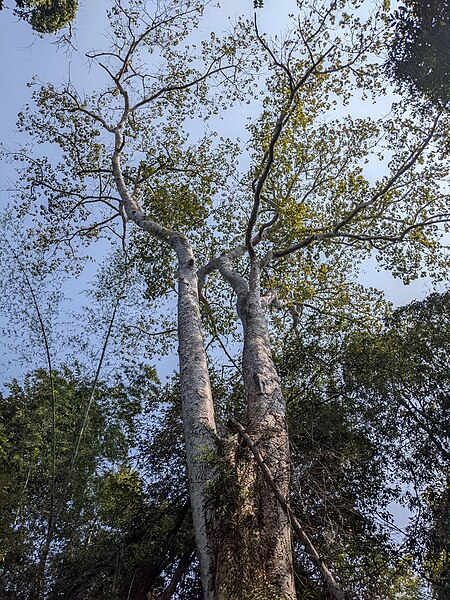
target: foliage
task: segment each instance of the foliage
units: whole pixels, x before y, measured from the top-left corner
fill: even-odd
[[[450,97],[450,55],[449,51],[450,35],[450,26],[448,8],[448,3],[444,0],[406,0],[404,4],[399,6],[394,12],[391,21],[394,33],[392,44],[389,50],[389,58],[386,65],[389,73],[410,93],[419,92],[438,104],[443,105],[447,104]]]
[[[342,329],[342,323],[335,321],[334,330],[320,318],[302,319],[302,336],[290,335],[277,362],[288,400],[294,483],[290,503],[325,558],[359,598],[373,598],[375,593],[394,600],[401,594],[420,599],[420,580],[411,573],[411,566],[435,580],[434,595],[440,599],[446,528],[442,476],[430,476],[442,463],[436,460],[436,444],[446,443],[440,403],[448,397],[448,295],[433,297],[394,312],[383,333],[358,333],[358,327]],[[145,397],[141,393],[138,379],[126,388],[100,388],[68,501],[63,511],[49,571],[48,599],[139,598],[150,591],[158,597],[184,555],[192,553],[193,537],[186,501],[186,479],[178,380],[163,387],[149,388],[145,376]],[[23,387],[14,381],[2,402],[1,437],[3,494],[1,498],[3,553],[3,586],[25,599],[35,563],[33,557],[45,529],[45,514],[48,509],[49,417],[48,376],[42,371],[28,377]],[[66,369],[55,375],[58,404],[58,474],[65,473],[86,384]],[[295,546],[299,595],[318,600],[327,597],[318,577],[305,558],[301,546]],[[404,552],[399,554],[390,531],[389,502],[407,502],[412,515]],[[217,377],[214,391],[218,404],[234,405],[234,415],[239,415],[242,390]],[[179,597],[200,598],[198,573],[193,562],[178,585]],[[403,403],[410,386],[418,403],[429,402],[427,410],[431,431],[417,426],[420,416]],[[130,401],[133,413],[144,411],[138,422],[130,420]],[[412,492],[405,493],[400,483],[407,483]],[[134,468],[126,456],[132,450]]]
[[[70,482],[67,477],[83,414],[90,392],[89,382],[79,372],[73,372],[64,367],[52,376],[55,398],[56,427],[54,431],[56,454],[53,458],[53,433],[52,420],[53,404],[49,376],[43,369],[27,376],[22,385],[14,380],[8,387],[8,394],[2,397],[0,420],[1,442],[1,485],[0,508],[2,525],[1,548],[3,589],[11,589],[21,598],[26,598],[31,592],[50,520],[59,512],[52,554],[56,554],[61,546],[69,553],[76,543],[75,532],[79,539],[87,539],[96,510],[94,499],[98,492],[99,480],[115,465],[125,460],[134,429],[133,419],[139,407],[135,399],[126,397],[123,385],[119,382],[114,386],[99,385],[88,419],[87,426]],[[54,469],[57,476],[53,490],[51,474]]]
[[[346,394],[342,374],[345,338],[352,339],[358,327],[332,329],[324,324],[321,315],[301,322],[301,335],[292,334],[287,338],[278,360],[278,368],[283,380],[288,404],[289,425],[293,474],[291,505],[326,562],[335,571],[352,597],[371,599],[376,596],[395,599],[397,586],[401,586],[401,578],[411,576],[406,564],[403,568],[395,544],[379,515],[389,514],[388,505],[395,497],[398,490],[391,488],[383,446],[373,442],[364,429],[354,403]],[[296,553],[296,565],[301,593],[316,600],[327,597],[327,592],[310,567],[299,546]]]
[[[52,34],[71,24],[75,17],[78,6],[78,0],[16,0],[16,7],[14,11],[15,14],[29,23],[34,31],[40,34]],[[0,6],[0,11],[3,7],[3,2]]]
[[[446,415],[450,390],[448,364],[450,353],[449,339],[450,294],[433,294],[426,299],[398,309],[386,320],[382,331],[362,332],[356,327],[323,330],[322,317],[302,322],[302,336],[290,335],[277,362],[284,382],[289,411],[294,481],[291,504],[304,523],[329,565],[333,565],[358,598],[373,598],[376,593],[385,598],[397,598],[400,593],[409,598],[431,597],[424,590],[430,581],[433,598],[444,598],[448,592],[447,556],[448,492],[446,475],[449,453],[449,435]],[[321,596],[300,552],[297,567],[304,590],[317,599]],[[400,536],[391,513],[393,501],[409,513],[409,523]]]
[[[410,523],[406,529],[405,546],[416,567],[431,583],[434,597],[443,598],[448,591],[448,573],[447,569],[448,485],[446,470],[449,458],[448,401],[450,390],[448,363],[450,355],[450,293],[432,294],[427,299],[396,310],[387,323],[382,336],[358,336],[347,347],[345,359],[345,376],[349,392],[356,402],[355,409],[359,414],[367,435],[373,444],[383,449],[383,456],[395,476],[394,483],[403,485],[402,499],[397,499],[411,512]]]

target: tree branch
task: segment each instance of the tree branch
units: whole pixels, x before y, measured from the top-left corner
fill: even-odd
[[[230,255],[225,255],[217,259],[217,267],[219,271],[224,278],[231,286],[238,297],[238,298],[245,294],[249,291],[249,286],[247,282],[236,270],[232,268],[231,264]]]
[[[207,275],[219,269],[219,260],[224,257],[227,257],[229,261],[241,258],[244,254],[246,249],[244,245],[238,245],[232,250],[226,253],[220,257],[216,257],[212,259],[205,265],[198,269],[198,279],[199,293],[200,293],[205,283]],[[277,222],[279,218],[279,214],[275,214],[274,217],[267,222],[261,225],[258,232],[252,240],[252,246],[259,244],[267,233]]]
[[[408,158],[395,172],[388,180],[385,185],[368,200],[359,204],[354,208],[342,219],[333,225],[330,230],[323,232],[311,234],[301,241],[282,250],[273,252],[273,258],[282,258],[299,250],[308,246],[315,241],[319,241],[339,237],[343,237],[363,241],[372,241],[381,240],[394,242],[398,242],[402,241],[408,232],[412,229],[435,223],[443,222],[447,219],[436,220],[443,215],[436,215],[433,222],[433,217],[421,223],[411,225],[395,236],[365,235],[346,233],[341,231],[344,227],[353,221],[358,214],[368,207],[373,205],[388,192],[389,192],[404,173],[411,169],[423,153],[431,140],[435,131],[442,111],[436,117],[430,130],[427,135],[418,148],[411,152]]]
[[[127,218],[159,240],[169,244],[172,237],[178,233],[174,232],[164,227],[158,223],[147,218],[141,207],[134,197],[129,192],[125,183],[121,165],[121,153],[124,142],[121,127],[115,129],[115,148],[112,159],[112,165],[115,183],[121,199],[121,202],[125,211]]]
[[[283,69],[288,74],[290,93],[285,107],[281,110],[274,127],[268,148],[264,154],[261,163],[262,171],[261,175],[254,180],[252,185],[253,189],[253,204],[247,227],[245,239],[245,246],[251,261],[255,261],[255,254],[252,242],[253,229],[257,221],[263,188],[270,174],[274,162],[275,148],[285,125],[288,121],[292,107],[295,102],[297,94],[301,88],[327,56],[332,51],[333,47],[331,46],[315,61],[313,60],[311,65],[305,72],[298,82],[294,85],[289,69],[284,64]],[[282,67],[277,59],[273,58],[277,66]]]
[[[212,69],[212,63],[206,73],[194,79],[183,84],[165,86],[151,95],[141,100],[134,105],[130,107],[129,111],[130,113],[134,112],[143,106],[157,99],[167,93],[175,91],[181,91],[197,85],[206,79],[218,73],[222,73],[229,69],[236,69],[235,65],[229,65],[221,66],[215,69]],[[220,62],[221,59],[216,59],[214,62]]]
[[[184,574],[190,565],[194,554],[193,550],[188,550],[182,555],[170,581],[166,587],[161,594],[160,600],[170,600],[173,596],[176,591],[176,589]]]

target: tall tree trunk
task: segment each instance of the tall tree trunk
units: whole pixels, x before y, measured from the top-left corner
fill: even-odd
[[[189,241],[180,233],[166,228],[148,218],[128,190],[123,177],[120,160],[123,143],[123,122],[114,129],[115,147],[112,163],[115,181],[127,217],[153,237],[171,246],[178,257],[178,323],[180,382],[190,495],[197,549],[205,600],[268,600],[272,598],[294,599],[295,595],[293,576],[290,526],[286,516],[249,451],[244,452],[244,458],[238,457],[228,462],[229,471],[235,475],[235,485],[231,486],[232,499],[223,506],[214,505],[213,493],[221,479],[217,467],[221,444],[217,433],[211,387],[202,332],[195,258]],[[248,410],[246,429],[263,456],[283,496],[287,498],[290,478],[285,406],[280,384],[272,359],[266,322],[260,299],[259,268],[253,259],[249,285],[231,269],[225,256],[217,260],[216,265],[238,295],[238,311],[244,327],[243,368]]]
[[[265,600],[280,598],[292,600],[296,597],[293,574],[291,535],[291,528],[287,517],[251,453],[241,447],[237,453],[236,467],[240,499],[235,500],[232,524],[228,523],[222,529],[229,528],[218,554],[216,583],[218,600],[258,599]],[[264,457],[266,463],[284,498],[288,498],[290,475],[290,466],[285,404],[279,379],[273,361],[264,311],[260,302],[259,273],[258,265],[253,265],[248,290],[238,295],[238,310],[244,329],[243,373],[247,404],[245,426],[253,442]]]
[[[201,576],[205,600],[213,600],[215,596],[215,561],[214,538],[211,533],[214,529],[214,518],[209,496],[211,483],[216,479],[216,467],[213,458],[216,454],[218,438],[216,428],[211,387],[202,332],[195,262],[191,247],[184,237],[178,236],[171,239],[171,244],[178,256],[178,324],[179,346],[180,382],[190,495],[196,541],[197,553],[200,563]]]
[[[213,600],[215,596],[215,583],[214,578],[215,564],[211,533],[213,526],[213,512],[208,503],[208,485],[216,478],[214,462],[209,459],[216,453],[218,439],[215,420],[211,387],[202,332],[201,318],[199,306],[198,285],[194,254],[189,241],[179,232],[167,229],[153,220],[149,219],[127,187],[122,171],[121,162],[121,154],[124,142],[123,129],[126,112],[121,121],[113,131],[115,138],[115,148],[112,160],[112,166],[116,185],[126,216],[140,228],[156,239],[171,246],[178,258],[178,327],[180,382],[189,487],[197,551],[205,600]]]

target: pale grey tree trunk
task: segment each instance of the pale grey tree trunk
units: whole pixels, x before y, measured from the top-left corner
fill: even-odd
[[[215,564],[214,515],[209,496],[211,485],[216,478],[216,466],[213,458],[217,452],[217,435],[211,387],[202,330],[195,262],[192,250],[186,239],[180,236],[171,239],[171,244],[177,253],[178,259],[178,324],[180,383],[190,496],[198,557],[200,562],[201,576],[205,600],[215,600]]]
[[[283,496],[288,499],[290,479],[290,461],[285,402],[280,381],[273,361],[265,313],[261,305],[258,268],[255,263],[252,267],[248,296],[240,299],[238,309],[244,330],[243,373],[244,383],[247,399],[246,430],[264,458],[266,464]],[[258,507],[258,522],[261,527],[257,531],[257,538],[259,549],[270,585],[280,589],[286,598],[295,598],[292,558],[291,528],[288,519],[265,479],[262,472],[253,461],[255,474],[254,497]]]
[[[123,146],[123,136],[122,125],[115,127],[115,149],[112,159],[112,164],[115,181],[127,218],[153,237],[172,247],[178,257],[178,327],[180,382],[189,487],[197,551],[205,600],[215,600],[215,558],[214,537],[210,534],[214,527],[213,511],[208,503],[210,483],[214,481],[216,474],[215,465],[211,458],[217,451],[217,435],[211,387],[202,330],[195,260],[191,245],[181,233],[166,228],[148,217],[126,186],[121,167],[121,150]]]
[[[291,530],[289,520],[251,453],[241,447],[235,453],[236,459],[232,466],[236,469],[237,485],[240,497],[235,500],[234,514],[222,528],[222,534],[228,532],[228,539],[222,539],[217,566],[217,596],[218,600],[259,599],[292,599],[296,598],[293,572]],[[279,378],[275,368],[270,347],[268,328],[260,297],[259,268],[256,263],[252,265],[250,279],[248,284],[233,271],[223,260],[220,266],[221,273],[232,285],[238,297],[238,312],[243,325],[244,338],[243,359],[243,374],[247,410],[242,419],[249,436],[262,455],[283,497],[288,501],[290,477],[290,465],[285,403]]]
[[[280,598],[291,600],[295,599],[290,528],[287,517],[250,452],[246,451],[228,461],[227,469],[233,473],[234,483],[219,503],[212,492],[220,483],[221,473],[217,466],[224,446],[217,433],[211,386],[202,331],[197,274],[193,250],[188,240],[179,232],[167,229],[147,217],[125,185],[120,163],[120,152],[124,141],[120,127],[115,129],[116,147],[112,162],[115,180],[127,217],[147,233],[172,247],[178,257],[178,326],[180,383],[190,496],[198,557],[205,600],[245,600]],[[290,475],[285,406],[279,379],[273,364],[264,312],[260,301],[259,268],[253,260],[249,284],[239,276],[222,256],[216,265],[237,294],[239,315],[242,321],[244,334],[243,367],[247,403],[246,426],[253,442],[263,456],[282,495],[287,499]]]

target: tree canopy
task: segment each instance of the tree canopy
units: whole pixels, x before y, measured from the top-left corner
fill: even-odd
[[[78,0],[16,0],[16,7],[13,12],[20,18],[23,19],[29,23],[34,31],[41,34],[52,34],[71,24],[75,18],[78,6]],[[0,10],[4,9],[3,0],[0,4]]]
[[[447,105],[450,97],[450,21],[447,1],[441,0],[408,0],[394,11],[391,24],[394,30],[394,35],[389,52],[388,70],[399,83],[410,93],[418,92],[443,105]]]

